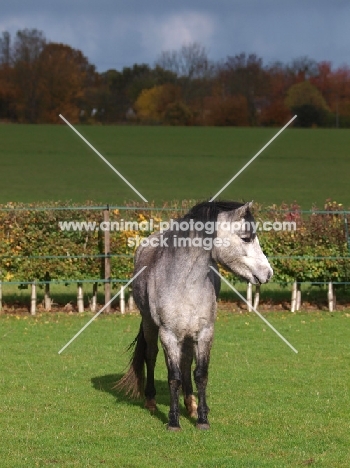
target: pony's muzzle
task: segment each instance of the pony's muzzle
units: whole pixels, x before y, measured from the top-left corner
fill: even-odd
[[[259,276],[254,275],[254,276],[258,281],[261,284],[266,283],[271,279],[273,275],[273,271],[271,267],[269,266],[265,268],[263,272],[259,274]]]
[[[248,280],[253,284],[262,284],[266,283],[270,280],[273,275],[273,271],[270,265],[269,264],[261,266],[252,271],[251,272],[251,278]]]

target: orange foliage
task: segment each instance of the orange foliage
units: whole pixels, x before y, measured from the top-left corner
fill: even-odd
[[[279,99],[270,103],[270,104],[262,109],[259,120],[261,124],[266,126],[273,125],[279,125],[277,126],[283,125],[289,120],[290,116],[290,112],[285,105],[283,100]]]
[[[249,114],[247,101],[245,97],[241,95],[237,95],[235,96],[230,96],[224,97],[216,96],[212,96],[205,99],[204,107],[205,107],[203,119],[203,123],[206,125],[227,126],[249,126]]]
[[[339,112],[339,115],[349,115],[350,91],[350,69],[347,67],[341,67],[333,71],[330,62],[321,62],[318,66],[318,75],[310,80],[321,92],[332,112]]]
[[[39,122],[54,123],[60,122],[59,113],[63,114],[74,123],[79,121],[80,110],[84,101],[86,90],[97,83],[97,75],[94,66],[90,65],[87,59],[81,52],[66,45],[46,42],[35,36],[35,30],[31,35],[27,31],[21,44],[24,51],[24,59],[20,54],[14,55],[13,63],[0,64],[0,106],[1,116],[20,122],[41,123]],[[41,49],[31,54],[25,54],[26,50],[32,51],[25,40],[36,39],[40,40]]]
[[[79,117],[81,104],[84,99],[84,91],[89,78],[94,81],[95,72],[84,55],[80,51],[63,44],[50,43],[44,49],[40,57],[41,71],[41,89],[43,104],[43,109],[40,117],[42,121],[55,123],[60,121],[58,115],[61,113],[69,120],[73,123],[79,122]]]

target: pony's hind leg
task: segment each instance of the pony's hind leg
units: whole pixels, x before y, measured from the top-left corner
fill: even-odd
[[[193,394],[192,378],[191,373],[191,368],[193,360],[193,342],[192,338],[186,338],[183,343],[181,353],[181,366],[182,382],[182,388],[184,399],[184,403],[188,413],[191,418],[197,418],[197,406],[195,397]]]
[[[196,366],[194,372],[194,379],[197,387],[198,395],[198,417],[196,425],[198,429],[209,429],[209,423],[208,418],[209,408],[206,401],[206,390],[208,379],[208,372],[210,353],[212,343],[213,333],[212,327],[208,327],[200,332],[198,341],[195,346],[195,350]]]
[[[181,349],[174,333],[160,326],[160,338],[164,351],[166,363],[168,371],[168,382],[170,393],[170,405],[168,429],[174,431],[180,430],[179,417],[180,416],[179,409],[179,395],[182,379],[180,367],[180,361]]]
[[[147,372],[145,391],[145,398],[146,396],[145,406],[148,410],[152,412],[156,411],[156,399],[155,401],[156,392],[154,378],[154,372],[158,351],[158,328],[155,324],[150,321],[143,320],[143,330],[146,342],[147,343],[146,347],[145,360]]]

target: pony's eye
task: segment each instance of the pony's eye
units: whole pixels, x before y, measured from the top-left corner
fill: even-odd
[[[241,237],[241,240],[246,243],[248,243],[252,240],[248,237]]]

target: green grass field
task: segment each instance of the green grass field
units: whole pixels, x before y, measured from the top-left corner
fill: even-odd
[[[163,201],[187,199],[205,199],[217,193],[226,182],[254,156],[279,129],[273,128],[261,129],[241,128],[90,126],[79,126],[79,131],[149,200],[159,204]],[[83,141],[67,126],[31,125],[4,125],[0,126],[0,203],[11,201],[32,202],[50,200],[71,200],[82,203],[87,200],[118,205],[137,197],[131,189],[113,173]],[[309,209],[315,202],[321,209],[327,197],[350,207],[350,195],[348,178],[350,166],[349,148],[350,142],[350,130],[300,129],[287,129],[222,194],[222,198],[252,200],[265,204],[297,201],[305,209]]]
[[[135,336],[139,323],[139,316],[101,316],[60,356],[57,351],[90,319],[87,315],[48,314],[36,317],[1,315],[0,322],[1,371],[0,376],[0,446],[1,466],[7,468],[52,466],[67,467],[185,467],[264,467],[279,468],[309,466],[330,468],[348,467],[350,456],[349,436],[350,424],[349,364],[350,355],[349,336],[350,313],[304,313],[270,313],[265,316],[300,352],[297,356],[253,314],[221,314],[216,324],[216,332],[212,355],[208,393],[211,428],[207,433],[198,431],[182,410],[181,433],[169,433],[166,429],[169,396],[166,381],[166,373],[163,356],[159,356],[156,377],[158,392],[158,411],[153,417],[144,409],[142,403],[128,400],[110,389],[121,374],[127,362],[127,355],[122,352]]]

